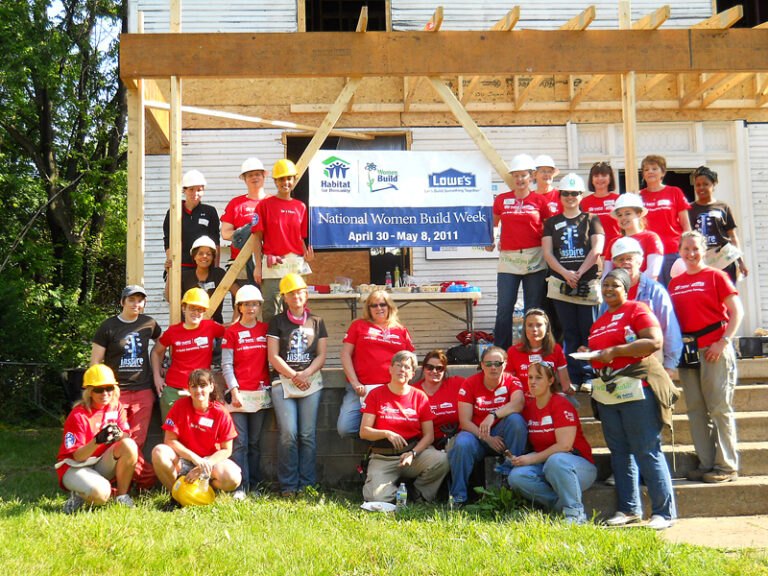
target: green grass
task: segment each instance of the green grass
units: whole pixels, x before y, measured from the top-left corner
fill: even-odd
[[[28,431],[0,430],[0,564],[6,574],[34,575],[95,574],[102,575],[165,574],[205,575],[274,574],[369,574],[414,576],[421,574],[544,574],[548,575],[625,574],[768,574],[768,560],[763,552],[719,550],[667,543],[655,533],[646,529],[606,530],[595,526],[569,527],[541,513],[521,510],[502,515],[491,513],[449,513],[444,506],[414,506],[396,516],[362,512],[357,495],[325,493],[288,502],[270,496],[257,501],[237,502],[221,495],[214,506],[166,513],[158,510],[168,497],[158,492],[137,498],[138,508],[129,510],[113,505],[67,517],[60,512],[66,495],[58,490],[52,466],[60,439],[60,430]]]

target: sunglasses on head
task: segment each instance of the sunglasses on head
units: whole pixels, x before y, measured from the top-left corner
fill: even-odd
[[[487,367],[499,367],[503,366],[505,362],[503,361],[485,361],[484,364]]]
[[[371,308],[387,308],[389,304],[385,303],[375,303],[368,306]]]
[[[568,196],[576,197],[582,194],[578,191],[560,191],[560,196],[563,197],[570,197]]]
[[[115,386],[114,385],[111,385],[107,386],[103,386],[94,388],[94,391],[97,393],[107,392],[112,393],[114,390]]]
[[[610,162],[600,161],[599,162],[595,162],[592,166],[593,168],[598,167],[602,167],[604,166],[609,167],[611,166]]]
[[[426,371],[432,371],[441,372],[445,371],[445,367],[441,365],[425,364],[422,368]]]

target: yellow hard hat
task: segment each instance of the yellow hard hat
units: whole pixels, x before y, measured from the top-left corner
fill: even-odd
[[[275,164],[272,171],[272,176],[276,179],[288,176],[297,176],[298,174],[297,168],[293,162],[287,159],[279,159]]]
[[[198,479],[193,482],[187,482],[185,476],[181,476],[176,481],[172,489],[172,497],[183,506],[203,506],[212,504],[215,499],[215,493],[213,488],[209,485],[207,491],[201,490],[199,484],[201,479]]]
[[[87,369],[84,374],[82,387],[84,388],[89,386],[96,387],[115,385],[119,385],[111,368],[103,364],[95,364]]]
[[[290,273],[281,279],[279,286],[280,295],[301,289],[306,289],[307,285],[303,277],[298,274]]]
[[[184,295],[181,304],[189,304],[201,307],[207,310],[210,306],[210,301],[207,293],[199,287],[195,287],[188,290]]]

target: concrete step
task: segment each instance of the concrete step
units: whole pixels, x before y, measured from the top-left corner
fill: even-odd
[[[739,442],[761,442],[768,441],[768,412],[760,411],[756,412],[737,412],[735,416]],[[601,423],[593,418],[583,418],[581,422],[585,436],[593,448],[606,446],[602,431]],[[687,415],[682,414],[673,416],[675,444],[682,445],[693,444]],[[663,444],[672,444],[672,435],[669,429],[665,427],[662,433]]]
[[[745,476],[753,476],[768,475],[768,442],[740,442],[738,446],[740,457],[740,473]],[[675,446],[663,446],[662,449],[666,457],[673,478],[684,478],[688,471],[698,468],[699,460],[692,445],[679,445]],[[598,469],[598,480],[602,481],[612,473],[610,462],[610,454],[607,447],[593,448],[593,457]]]

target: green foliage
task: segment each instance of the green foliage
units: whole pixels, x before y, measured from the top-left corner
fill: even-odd
[[[482,496],[481,500],[474,504],[468,505],[466,509],[480,511],[502,513],[508,513],[519,510],[526,505],[525,500],[516,493],[505,486],[489,489],[479,486],[474,487],[475,492]]]

